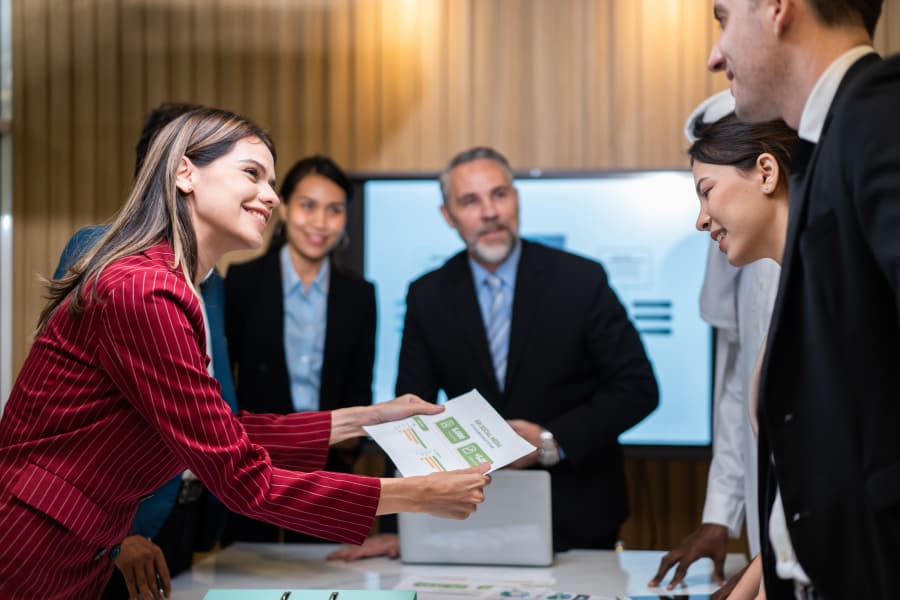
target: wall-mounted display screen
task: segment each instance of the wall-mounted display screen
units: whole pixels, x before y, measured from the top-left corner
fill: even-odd
[[[515,180],[520,200],[520,233],[525,238],[598,260],[605,266],[610,281],[642,338],[660,385],[661,401],[658,410],[621,437],[622,443],[655,446],[702,446],[711,443],[712,336],[709,326],[699,318],[698,301],[710,238],[693,230],[698,208],[691,173],[684,171],[647,172],[593,175],[526,177]],[[393,397],[405,308],[405,297],[409,284],[424,273],[437,268],[464,246],[455,231],[448,227],[439,212],[441,197],[436,179],[377,178],[360,181],[364,199],[364,274],[377,285],[378,319],[375,378],[375,399],[380,402]]]

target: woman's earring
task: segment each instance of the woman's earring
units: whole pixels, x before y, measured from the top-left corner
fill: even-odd
[[[336,246],[339,249],[343,249],[347,248],[350,244],[350,237],[346,230],[344,230],[343,233]]]

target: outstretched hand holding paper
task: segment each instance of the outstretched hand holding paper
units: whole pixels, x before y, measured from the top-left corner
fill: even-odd
[[[403,476],[426,475],[430,473],[465,468],[488,462],[493,463],[489,472],[503,467],[536,449],[514,431],[476,389],[446,402],[444,412],[436,415],[419,415],[397,421],[364,427],[365,431],[383,448]]]

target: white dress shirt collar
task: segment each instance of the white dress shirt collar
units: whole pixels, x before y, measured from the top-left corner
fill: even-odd
[[[875,52],[874,47],[867,45],[860,45],[849,50],[840,56],[827,67],[814,86],[804,106],[798,129],[798,137],[813,143],[818,143],[830,107],[840,84],[850,67],[865,55]]]

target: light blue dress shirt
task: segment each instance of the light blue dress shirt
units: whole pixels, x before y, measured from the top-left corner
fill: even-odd
[[[296,412],[318,410],[325,342],[330,261],[327,257],[323,262],[319,272],[308,288],[304,287],[292,264],[288,246],[284,245],[280,252],[280,257],[283,291],[284,319],[284,349],[290,384],[292,403]]]
[[[504,304],[501,308],[502,314],[511,321],[514,295],[517,272],[521,256],[521,240],[519,240],[510,256],[498,267],[494,274],[498,276],[502,282],[504,294],[503,299]],[[489,272],[469,257],[469,262],[473,275],[479,304],[485,329],[488,329],[488,321],[493,300],[493,293],[486,281]],[[561,460],[565,460],[566,454],[560,445],[559,450]],[[507,357],[509,339],[507,337]],[[501,382],[501,390],[503,386]]]
[[[493,273],[500,278],[504,294],[502,299],[503,303],[500,309],[500,314],[511,322],[513,303],[517,272],[521,254],[521,241],[517,241],[513,250],[509,256]],[[489,272],[470,257],[469,262],[472,272],[479,305],[485,330],[488,328],[488,321],[493,301],[493,293],[490,286],[486,283]],[[507,354],[508,352],[508,338],[507,340]]]

